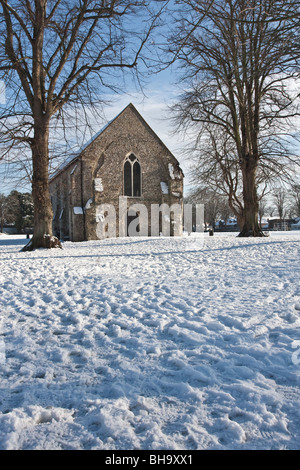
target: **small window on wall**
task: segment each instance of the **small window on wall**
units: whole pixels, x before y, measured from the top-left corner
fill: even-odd
[[[130,156],[126,158],[124,165],[124,195],[131,197],[137,197],[141,196],[141,167],[139,162],[135,155],[131,154]]]

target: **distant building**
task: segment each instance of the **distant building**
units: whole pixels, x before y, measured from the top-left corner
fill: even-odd
[[[295,219],[279,219],[273,218],[268,220],[269,225],[269,229],[275,231],[287,231],[291,230],[291,226],[295,223]]]
[[[235,217],[231,217],[226,220],[220,220],[215,223],[214,230],[216,231],[235,232],[240,230],[240,229],[238,225],[237,220]]]
[[[119,230],[122,226],[120,204],[126,203],[127,207],[138,204],[147,209],[148,225],[148,236],[151,232],[151,206],[165,204],[170,207],[174,204],[181,208],[180,217],[183,209],[183,173],[176,158],[167,148],[142,117],[133,105],[129,104],[124,110],[101,131],[77,154],[71,157],[56,172],[50,179],[50,191],[54,215],[53,222],[53,233],[61,239],[68,239],[72,241],[91,240],[110,236],[106,205],[113,206],[116,216],[116,224],[111,235],[120,236],[125,234]],[[136,211],[126,215],[126,226],[141,216],[139,209],[136,205]],[[174,217],[171,211],[169,219],[171,236],[174,225]],[[162,229],[162,217],[160,213],[159,231]]]

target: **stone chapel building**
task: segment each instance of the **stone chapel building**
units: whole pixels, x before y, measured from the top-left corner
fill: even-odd
[[[50,190],[53,209],[53,233],[61,239],[75,241],[93,240],[114,236],[129,236],[128,227],[134,226],[136,235],[159,235],[169,223],[170,235],[180,235],[182,228],[183,196],[183,173],[177,160],[145,121],[133,105],[129,104],[122,112],[107,125],[77,154],[69,158],[55,173],[50,180]],[[162,205],[167,208],[176,207],[176,211],[161,212]],[[159,216],[159,226],[154,226],[154,219]],[[174,223],[178,229],[174,234]]]

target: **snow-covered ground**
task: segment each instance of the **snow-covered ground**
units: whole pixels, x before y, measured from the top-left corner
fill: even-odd
[[[1,310],[0,345],[0,449],[151,449],[185,450],[202,449],[300,449],[300,300],[299,267],[300,232],[274,233],[264,239],[238,239],[235,234],[217,234],[213,237],[171,238],[115,239],[78,243],[65,242],[62,249],[19,252],[26,238],[0,235],[0,306]]]

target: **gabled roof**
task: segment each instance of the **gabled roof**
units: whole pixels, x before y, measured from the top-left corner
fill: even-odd
[[[53,179],[66,168],[77,160],[81,156],[82,152],[88,148],[94,141],[104,133],[106,129],[124,113],[129,109],[135,113],[138,118],[153,136],[156,138],[169,154],[171,154],[174,159],[178,162],[176,158],[152,129],[149,125],[137,110],[133,104],[129,103],[116,117],[111,120],[97,133],[76,152],[71,154],[54,172],[50,177],[50,181]]]

